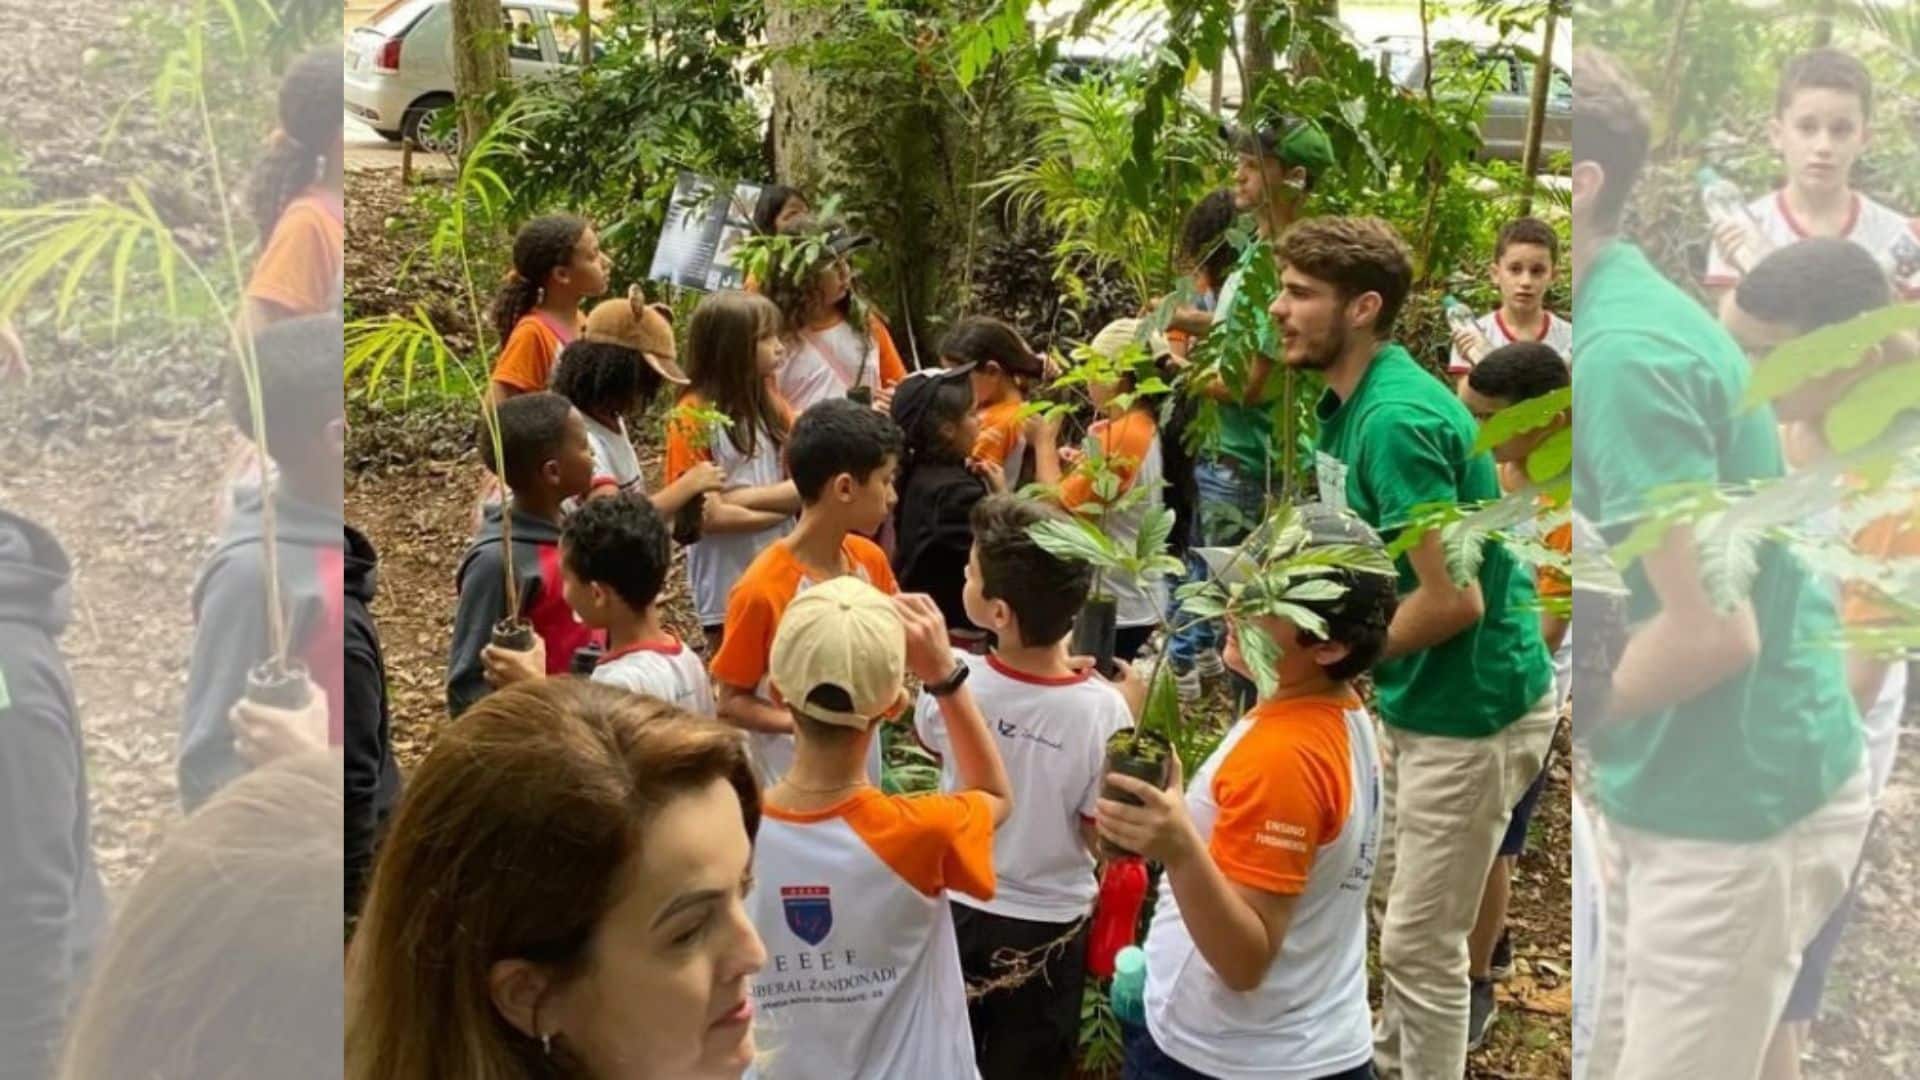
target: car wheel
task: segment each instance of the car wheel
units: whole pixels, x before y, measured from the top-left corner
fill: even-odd
[[[444,136],[436,136],[437,115],[455,104],[451,95],[437,94],[423,98],[408,109],[403,119],[402,134],[418,148],[429,151],[457,155],[459,148],[459,140],[457,132]]]

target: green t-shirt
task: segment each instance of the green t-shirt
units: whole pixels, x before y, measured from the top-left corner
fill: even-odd
[[[1759,552],[1759,572],[1749,595],[1762,645],[1756,664],[1696,698],[1594,735],[1591,745],[1598,796],[1605,813],[1626,825],[1668,836],[1746,843],[1771,837],[1823,805],[1861,763],[1861,723],[1846,687],[1833,600],[1802,564],[1780,545],[1768,543]],[[1785,469],[1774,417],[1768,408],[1742,409],[1750,372],[1743,351],[1702,307],[1659,274],[1636,247],[1618,240],[1600,251],[1576,293],[1574,505],[1616,544],[1659,497],[1654,489],[1680,483],[1740,484],[1779,477]],[[1640,562],[1626,568],[1630,620],[1648,619],[1659,607]]]
[[[1316,406],[1320,423],[1316,459],[1321,500],[1350,509],[1390,540],[1425,504],[1497,500],[1501,494],[1491,455],[1472,453],[1478,429],[1466,407],[1398,343],[1381,347],[1351,398],[1343,402],[1329,390]],[[1415,732],[1454,737],[1481,737],[1497,733],[1532,709],[1552,687],[1552,664],[1540,634],[1533,576],[1501,543],[1489,542],[1478,577],[1485,613],[1475,625],[1435,647],[1378,664],[1373,671],[1380,715],[1389,725]],[[1402,596],[1419,583],[1408,558],[1397,559]]]
[[[1249,482],[1262,482],[1270,468],[1277,470],[1274,431],[1275,422],[1274,407],[1271,403],[1249,405],[1222,402],[1217,405],[1220,426],[1216,457],[1228,459]],[[1236,269],[1221,286],[1212,315],[1215,326],[1225,320],[1229,305],[1238,291],[1242,273]],[[1281,376],[1277,365],[1269,374],[1267,391],[1262,399],[1269,402],[1278,395]]]

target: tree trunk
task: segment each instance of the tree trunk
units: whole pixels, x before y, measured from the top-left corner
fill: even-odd
[[[593,26],[590,0],[579,0],[580,12],[580,60],[583,71],[593,66]]]
[[[1555,39],[1556,25],[1556,12],[1550,4],[1546,13],[1542,42],[1534,67],[1529,116],[1523,152],[1522,173],[1526,183],[1520,206],[1521,216],[1530,215],[1540,164],[1541,148],[1551,79],[1553,71],[1551,58]]]
[[[452,0],[456,98],[460,106],[460,138],[462,148],[474,146],[488,125],[484,100],[506,77],[509,70],[505,19],[500,0]]]
[[[1262,90],[1271,77],[1274,69],[1274,55],[1266,27],[1271,14],[1271,0],[1248,0],[1242,37],[1244,50],[1242,99],[1241,108],[1243,112],[1254,103],[1260,100]]]

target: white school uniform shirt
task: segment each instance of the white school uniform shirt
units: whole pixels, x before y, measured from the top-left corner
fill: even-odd
[[[716,716],[716,703],[703,657],[674,638],[670,643],[643,643],[608,652],[599,661],[591,675],[591,680],[657,698],[692,714],[709,717]]]
[[[1573,348],[1573,331],[1569,319],[1544,311],[1546,323],[1544,336],[1539,338],[1521,338],[1508,326],[1499,308],[1475,320],[1474,325],[1489,343],[1489,351],[1521,341],[1539,341],[1552,347],[1564,358],[1571,360]],[[1448,370],[1449,374],[1458,375],[1470,372],[1475,363],[1466,358],[1456,346],[1451,349]]]
[[[728,597],[734,583],[765,547],[789,533],[793,523],[790,517],[779,524],[754,533],[703,534],[701,540],[687,547],[687,568],[699,620],[704,628],[722,624],[725,620]],[[708,451],[714,464],[724,472],[723,489],[745,488],[775,484],[785,479],[779,449],[766,431],[759,431],[753,456],[746,455],[735,447],[725,425],[716,422],[709,433]]]
[[[1229,990],[1194,944],[1168,877],[1163,877],[1147,941],[1146,1021],[1154,1040],[1172,1059],[1220,1080],[1310,1080],[1350,1070],[1370,1060],[1373,1050],[1366,972],[1367,904],[1380,823],[1379,764],[1372,719],[1357,698],[1264,702],[1239,721],[1197,772],[1187,792],[1188,811],[1212,858],[1229,879],[1263,891],[1297,894],[1285,939],[1258,986],[1247,992]]]
[[[631,441],[623,418],[616,427],[608,427],[583,413],[594,465],[594,486],[598,487],[611,482],[623,494],[645,494],[644,476],[638,455]]]
[[[879,344],[869,335],[864,339],[844,320],[831,327],[820,330],[803,330],[789,339],[789,352],[777,376],[778,387],[797,417],[820,401],[845,396],[854,385],[878,387],[880,380]]]
[[[1081,839],[1081,823],[1094,817],[1104,772],[1106,739],[1133,724],[1130,711],[1120,691],[1089,673],[1053,680],[1013,671],[993,656],[961,655],[960,659],[972,670],[967,684],[996,742],[1012,788],[1014,810],[996,833],[993,856],[998,889],[988,901],[955,895],[954,902],[1000,916],[1039,922],[1068,923],[1088,915],[1097,893],[1094,859]],[[922,693],[914,718],[921,743],[943,757],[941,790],[953,791],[959,784],[950,758],[946,727],[935,698]]]
[[[1849,219],[1839,236],[1862,247],[1884,266],[1891,264],[1893,249],[1906,235],[1920,239],[1920,220],[1910,220],[1904,215],[1855,191]],[[1788,206],[1783,188],[1750,201],[1747,208],[1771,248],[1776,249],[1812,237]],[[1710,288],[1730,287],[1738,283],[1742,275],[1709,238],[1709,262],[1703,284]],[[1907,299],[1920,298],[1920,287],[1904,292]]]
[[[950,891],[992,896],[993,820],[986,797],[977,791],[959,795],[887,796],[867,787],[827,810],[802,814],[765,806],[755,846],[755,884],[745,904],[769,956],[750,984],[761,1060],[747,1075],[758,1080],[959,1080],[977,1077],[957,943],[949,902]]]

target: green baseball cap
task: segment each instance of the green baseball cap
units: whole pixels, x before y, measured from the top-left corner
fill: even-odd
[[[1333,147],[1323,128],[1316,121],[1282,115],[1274,120],[1249,127],[1232,127],[1222,122],[1221,135],[1239,152],[1274,158],[1287,166],[1303,167],[1316,174],[1335,165]]]

